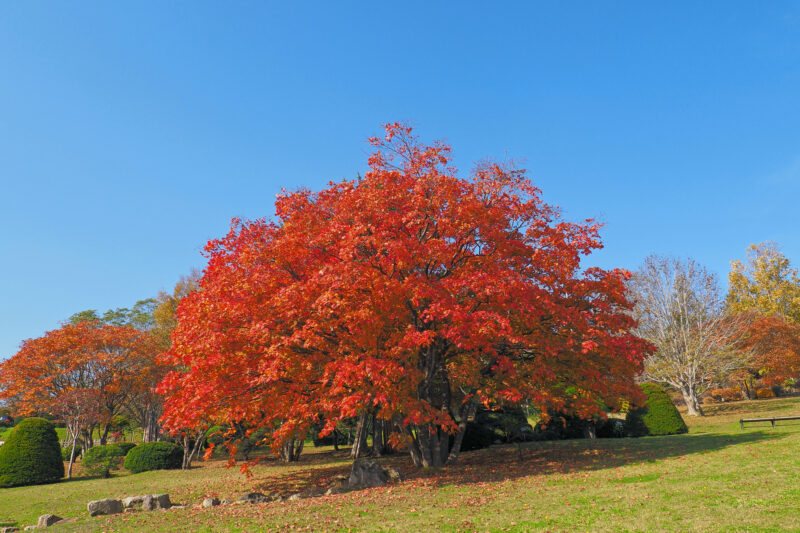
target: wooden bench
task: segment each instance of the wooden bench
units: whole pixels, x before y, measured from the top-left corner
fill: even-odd
[[[758,418],[740,419],[740,427],[743,431],[745,423],[751,423],[770,422],[773,428],[774,428],[777,421],[800,420],[800,416],[789,416],[785,417]]]

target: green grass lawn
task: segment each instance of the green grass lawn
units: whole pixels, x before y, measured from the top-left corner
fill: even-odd
[[[227,506],[208,509],[193,507],[207,495],[230,499],[248,491],[295,493],[313,485],[326,486],[334,475],[349,472],[347,453],[311,448],[298,465],[288,466],[271,460],[253,469],[254,477],[246,478],[236,468],[226,469],[224,460],[209,461],[189,471],[167,471],[117,476],[107,480],[85,478],[46,486],[0,489],[0,519],[24,525],[34,523],[39,514],[52,513],[80,520],[56,528],[63,531],[266,531],[278,530],[351,531],[515,531],[559,530],[600,531],[800,531],[800,424],[739,430],[739,417],[800,414],[800,399],[775,399],[707,406],[707,418],[686,420],[691,429],[688,435],[634,439],[579,440],[528,444],[520,450],[514,445],[464,453],[459,465],[436,471],[415,471],[405,455],[388,460],[408,478],[401,484],[351,493],[292,502]],[[174,502],[194,505],[188,509],[88,518],[85,505],[92,499],[168,491]]]

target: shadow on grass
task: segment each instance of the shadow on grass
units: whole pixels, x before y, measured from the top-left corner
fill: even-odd
[[[758,431],[737,434],[715,434],[683,435],[626,439],[571,440],[502,445],[461,454],[458,464],[441,469],[421,470],[414,467],[406,454],[400,453],[379,459],[382,463],[400,470],[405,480],[416,480],[432,486],[500,481],[533,475],[564,474],[580,471],[593,471],[719,450],[729,447],[785,438],[788,434]],[[260,480],[254,489],[266,493],[278,492],[285,496],[315,487],[326,488],[340,475],[349,475],[350,465],[348,451],[315,454],[305,465],[301,463],[297,466],[317,466],[282,473]],[[334,460],[338,461],[339,465],[323,466]]]
[[[794,410],[800,414],[800,405],[797,397],[786,397],[784,398],[753,400],[747,400],[732,402],[709,404],[702,405],[706,416],[733,415],[744,415],[750,413],[756,413]]]
[[[578,471],[593,471],[719,450],[732,446],[781,439],[790,435],[786,434],[757,431],[739,434],[717,434],[683,435],[629,439],[574,440],[526,443],[519,446],[507,445],[462,454],[459,464],[437,472],[421,473],[414,477],[430,477],[435,485],[496,481],[543,474],[566,474]]]

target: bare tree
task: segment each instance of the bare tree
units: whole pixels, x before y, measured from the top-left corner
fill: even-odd
[[[726,314],[724,302],[716,276],[692,259],[684,261],[673,258],[653,255],[647,258],[630,282],[629,287],[635,306],[634,312],[639,323],[637,334],[651,343],[658,349],[645,360],[644,379],[670,385],[681,393],[686,403],[689,415],[702,415],[699,396],[714,385],[725,380],[733,370],[743,367],[747,362],[747,355],[733,348],[744,332],[743,318]]]

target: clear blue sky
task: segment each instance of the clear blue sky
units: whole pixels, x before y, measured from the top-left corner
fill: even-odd
[[[748,243],[775,239],[795,262],[800,262],[798,198],[800,191],[800,4],[791,2],[613,3],[319,2],[22,2],[0,3],[0,357],[12,355],[22,339],[38,336],[78,310],[127,306],[172,286],[180,275],[205,264],[199,251],[207,240],[225,234],[231,218],[271,216],[275,194],[281,187],[322,187],[328,180],[352,177],[364,169],[368,138],[385,121],[409,120],[425,139],[445,138],[454,146],[457,166],[467,171],[475,160],[489,156],[522,159],[547,201],[561,206],[569,219],[597,217],[604,221],[606,248],[593,259],[598,265],[634,268],[651,252],[691,256],[726,278],[730,259],[742,257]]]

